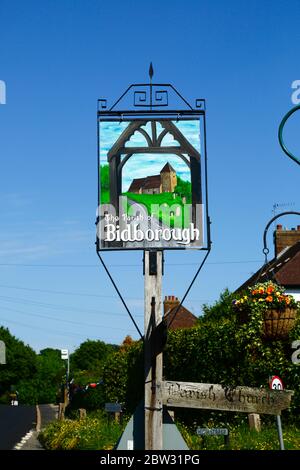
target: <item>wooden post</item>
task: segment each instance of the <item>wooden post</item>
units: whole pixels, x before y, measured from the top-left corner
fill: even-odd
[[[65,404],[61,402],[62,403],[59,403],[58,420],[64,420],[65,418]]]
[[[68,385],[66,383],[66,386],[64,388],[64,405],[65,409],[67,407],[69,403],[69,399],[68,388],[67,389]]]
[[[145,450],[162,450],[163,446],[162,437],[162,410],[162,397],[161,393],[162,373],[162,353],[158,351],[155,347],[153,334],[157,325],[162,321],[162,271],[163,255],[161,251],[144,251],[145,298],[144,311],[145,355],[144,359],[145,375]]]
[[[250,413],[249,415],[248,413],[248,418],[250,430],[254,430],[258,432],[262,431],[261,430],[261,424],[260,415],[256,413]]]

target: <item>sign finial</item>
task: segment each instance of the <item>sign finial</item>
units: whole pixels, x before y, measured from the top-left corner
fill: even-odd
[[[149,73],[150,80],[151,82],[154,74],[154,71],[152,62],[150,62]]]

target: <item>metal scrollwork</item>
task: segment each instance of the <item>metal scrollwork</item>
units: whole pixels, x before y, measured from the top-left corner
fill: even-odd
[[[162,106],[168,106],[168,94],[167,90],[156,90],[155,95],[155,102],[160,103],[157,105]]]
[[[149,72],[150,83],[143,83],[131,84],[117,100],[113,105],[109,107],[108,112],[120,112],[127,108],[127,109],[131,114],[135,112],[139,113],[141,110],[135,108],[146,108],[141,111],[151,112],[154,111],[161,114],[164,110],[158,108],[168,108],[176,113],[179,105],[180,112],[196,112],[200,115],[205,115],[205,99],[197,99],[194,107],[184,98],[172,84],[168,83],[153,83],[152,80],[154,73],[152,62],[150,65]],[[106,113],[107,103],[105,99],[100,99],[98,102],[98,111],[102,116]]]
[[[145,85],[145,90],[134,90],[134,107],[161,107],[168,106],[168,91],[160,89],[156,90],[152,88],[156,85]]]
[[[298,164],[300,165],[300,159],[295,156],[287,147],[284,142],[283,137],[283,130],[285,125],[288,120],[296,111],[300,109],[300,105],[296,105],[298,106],[293,107],[284,117],[281,122],[279,127],[278,134],[279,142],[282,149],[286,155]]]
[[[195,103],[195,107],[198,109],[202,109],[205,110],[205,100],[203,99],[196,99]]]
[[[147,99],[147,95],[146,91],[134,91],[134,106],[150,106],[147,104],[145,104]]]
[[[106,109],[107,107],[107,100],[105,99],[98,99],[98,109]]]

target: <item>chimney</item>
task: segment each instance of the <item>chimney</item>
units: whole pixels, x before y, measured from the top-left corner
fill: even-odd
[[[178,298],[174,296],[165,296],[164,303],[163,301],[164,309],[164,315],[165,315],[172,309],[180,304],[180,302]]]
[[[299,224],[297,227],[297,231],[295,228],[289,230],[285,228],[284,229],[282,225],[277,225],[274,234],[275,256],[278,257],[278,256],[285,248],[293,246],[293,245],[299,241],[300,241],[300,228]]]

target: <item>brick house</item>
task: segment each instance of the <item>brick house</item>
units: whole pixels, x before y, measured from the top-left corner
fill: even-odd
[[[180,303],[180,301],[177,297],[173,296],[166,296],[163,303],[164,309],[164,318],[169,329],[169,324],[171,330],[175,330],[181,328],[190,328],[196,325],[198,320],[196,316],[183,306],[182,305],[176,315],[174,321],[173,319],[176,312],[176,309]]]
[[[300,225],[295,228],[289,230],[282,227],[282,225],[277,225],[276,229],[274,232],[274,244],[275,256],[266,266],[261,272],[261,268],[237,289],[239,291],[244,289],[258,282],[263,282],[269,279],[272,279],[285,288],[285,292],[294,296],[295,299],[300,301]]]

